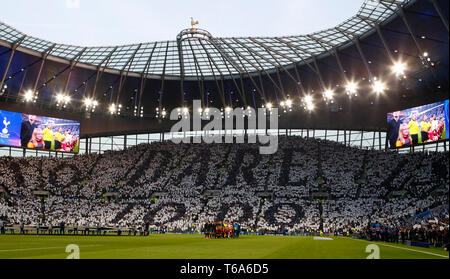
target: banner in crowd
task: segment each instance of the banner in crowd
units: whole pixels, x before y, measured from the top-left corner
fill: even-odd
[[[387,139],[389,148],[396,148],[410,146],[425,143],[448,139],[449,137],[449,100],[394,112],[387,114],[387,122],[388,126],[387,131]]]
[[[21,147],[29,149],[34,149],[65,152],[78,153],[79,149],[80,126],[80,122],[71,120],[61,119],[34,115],[5,111],[0,110],[0,145],[15,147]]]

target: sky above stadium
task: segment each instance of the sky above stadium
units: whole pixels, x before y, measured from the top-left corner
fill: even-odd
[[[314,32],[333,27],[356,14],[364,0],[230,0],[223,1],[213,0],[126,0],[41,0],[37,1],[23,0],[15,0],[2,2],[2,11],[0,20],[29,35],[54,42],[85,46],[105,46],[167,40],[175,40],[178,33],[183,29],[190,27],[190,16],[201,23],[196,27],[208,30],[214,37],[267,36],[300,35]]]

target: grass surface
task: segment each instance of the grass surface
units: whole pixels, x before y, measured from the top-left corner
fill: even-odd
[[[0,259],[64,259],[70,254],[65,252],[67,244],[75,244],[80,247],[80,259],[363,259],[367,258],[366,248],[371,242],[340,237],[333,237],[334,240],[315,240],[311,237],[252,236],[243,236],[238,239],[206,239],[200,235],[152,235],[145,237],[112,236],[108,237],[84,236],[0,235]],[[449,253],[440,248],[426,248],[412,247],[400,244],[382,243],[376,243],[380,249],[380,259],[448,259]]]

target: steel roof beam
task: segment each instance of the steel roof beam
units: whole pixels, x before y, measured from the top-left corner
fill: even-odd
[[[222,73],[221,71],[215,62],[212,58],[201,40],[199,42],[202,47],[204,50],[208,58],[209,64],[215,81],[222,101],[223,107],[227,106],[226,105],[224,93],[218,83],[218,81],[216,77],[215,72],[213,69],[212,65],[214,64],[215,67],[219,73],[222,79],[224,78]]]
[[[347,84],[348,80],[346,76],[345,71],[343,67],[339,56],[338,55],[338,46],[322,40],[313,36],[307,36],[309,37],[313,40],[317,42],[324,50],[330,54],[330,56],[334,56],[335,57],[342,76],[344,81],[345,82],[346,82]],[[333,51],[330,50],[325,48],[322,44],[326,44],[332,47],[333,49]],[[319,69],[318,72],[320,73]]]
[[[94,88],[92,93],[91,96],[95,99],[96,92],[98,83],[102,76],[104,72],[110,61],[113,54],[117,49],[119,47],[115,47],[109,54],[109,55],[105,57],[97,67],[97,73],[96,80],[94,84]],[[103,67],[100,66],[104,64],[105,62],[105,66]]]
[[[340,58],[338,54],[338,46],[325,41],[310,35],[309,38],[317,42],[324,50],[330,54],[330,56],[334,56],[340,69],[341,74],[346,84],[348,80],[346,76],[345,71],[342,65]],[[324,86],[323,78],[322,78],[315,57],[314,62],[321,81],[323,88]],[[327,44],[333,48],[333,51],[330,50],[324,47],[323,44]]]
[[[253,50],[252,48],[248,47],[248,46],[237,39],[235,38],[232,39],[241,46],[245,48],[250,53],[256,54],[259,57],[270,64],[275,68],[279,67],[277,66],[279,65],[275,64],[271,61],[262,55],[258,52]],[[254,60],[257,61],[258,65],[260,65],[257,59]],[[262,68],[264,69],[265,68],[261,66],[261,68]],[[253,55],[252,55],[253,57],[255,56]]]
[[[212,66],[212,62],[210,57],[208,53],[207,54],[208,60],[210,68],[212,72],[214,80],[215,80],[216,86],[219,92],[219,96],[220,95],[223,107],[227,106],[226,105],[224,96],[223,92],[222,92],[217,79],[216,76],[216,75]],[[220,74],[223,80],[223,77],[219,71]],[[207,107],[209,107],[209,103],[208,102]],[[203,45],[202,46],[203,48]]]
[[[245,48],[251,54],[253,58],[264,72],[265,72],[266,75],[272,82],[276,87],[278,90],[282,91],[282,90],[272,78],[268,72],[262,67],[258,60],[254,57],[253,53],[256,53],[252,51],[252,50],[235,39],[232,39],[241,46]],[[262,57],[266,62],[268,60]],[[261,57],[261,55],[257,53],[258,56]],[[273,65],[275,65],[271,62],[268,62]]]
[[[182,46],[182,41],[177,38],[177,46],[180,71],[180,89],[181,101],[181,105],[184,106],[184,80],[185,76],[184,59],[183,51]]]
[[[368,64],[366,57],[361,48],[358,35],[351,32],[349,32],[340,28],[336,28],[336,30],[340,31],[345,36],[353,41],[356,47],[362,61],[368,74],[368,77],[371,83],[373,80],[373,76]]]
[[[71,77],[72,72],[74,68],[78,62],[81,57],[81,55],[85,52],[87,48],[85,48],[79,52],[74,58],[71,63],[69,73],[65,83],[64,90],[64,94],[66,94],[68,89],[68,87]]]
[[[57,44],[54,44],[51,46],[46,50],[44,52],[42,55],[42,62],[41,62],[37,77],[36,78],[35,82],[33,86],[33,91],[32,89],[33,94],[36,94],[36,91],[39,80],[42,73],[42,71],[48,56],[53,49],[56,45]]]
[[[220,42],[222,43],[226,43],[228,47],[228,45],[223,39],[219,39],[213,38],[213,39],[209,41],[209,42],[215,46],[215,47],[219,52],[222,56],[226,57],[227,61],[229,61],[232,66],[240,73],[244,72],[241,69],[238,64],[237,66],[236,64],[232,57],[229,56],[226,52],[227,51],[222,50],[222,46],[221,48]],[[219,44],[216,43],[216,41],[219,42]]]
[[[198,85],[200,90],[201,100],[202,104],[205,105],[204,91],[203,88],[203,74],[201,70],[194,51],[192,47],[191,40],[188,40],[188,43],[191,50],[193,56],[195,69],[197,78]],[[201,83],[198,77],[198,72],[200,72],[200,74],[202,82]],[[194,111],[193,113],[195,113]]]
[[[403,1],[389,0],[379,0],[377,1],[383,4],[383,2],[390,3],[388,4],[402,5],[404,4]]]
[[[249,38],[251,41],[259,45],[264,48],[264,49],[269,50],[268,52],[276,62],[280,65],[280,64],[277,60],[277,59],[273,57],[273,56],[269,51],[271,51],[284,58],[285,59],[289,60],[292,63],[296,63],[299,61],[296,61],[293,59],[276,50],[271,47],[267,46],[262,43],[258,41],[253,38]]]
[[[261,96],[263,96],[263,94],[259,87],[257,85],[253,78],[248,71],[246,66],[242,63],[240,56],[235,53],[236,56],[240,62],[243,66],[246,73],[248,77],[251,81],[253,85],[260,95]],[[233,51],[235,51],[234,48]],[[241,79],[242,81],[242,76]],[[265,96],[264,97],[265,99]]]
[[[361,15],[358,15],[356,16],[367,23],[368,22],[374,23],[372,24],[378,24],[382,22],[376,19],[373,19],[373,18]]]
[[[386,41],[381,31],[381,28],[379,24],[379,21],[373,20],[366,17],[358,16],[360,18],[377,31],[377,35],[378,35],[382,43],[388,57],[391,61],[393,64],[395,61],[395,60],[389,47],[388,46]]]
[[[327,88],[325,84],[319,68],[317,62],[317,60],[314,56],[313,60],[316,70],[318,74],[319,79],[321,87],[322,87],[322,92]]]
[[[348,79],[344,68],[342,64],[342,62],[338,53],[338,49],[336,47],[334,50],[334,55],[336,59],[338,65],[340,69],[342,77],[345,83],[348,83]]]
[[[394,57],[389,47],[388,46],[386,41],[381,31],[379,24],[375,24],[375,28],[380,39],[383,45],[389,60],[391,60],[392,63],[396,62],[395,61]]]
[[[127,62],[123,67],[121,71],[125,70],[125,69],[128,65],[128,69],[130,69],[135,57],[137,53],[140,49],[142,45],[142,44],[143,43],[139,44],[135,50],[132,55]]]
[[[222,72],[214,60],[209,53],[205,46],[201,40],[199,40],[199,42],[206,54],[208,58],[210,64],[213,64],[214,66],[217,70],[222,78],[224,76]],[[214,67],[210,67],[213,73],[214,73],[213,68]]]
[[[165,76],[167,64],[167,56],[169,48],[169,45],[170,41],[167,41],[166,50],[164,58],[163,72],[162,74],[161,87],[159,101],[159,110],[163,109],[162,108],[162,105],[164,90]]]
[[[9,58],[2,78],[0,82],[0,90],[4,89],[3,88],[4,83],[10,67],[12,61],[16,50],[19,46],[22,41],[27,37],[25,36],[21,37],[23,38],[17,40],[12,44],[11,49],[11,53]],[[6,99],[7,102],[8,98],[9,93],[8,93]]]
[[[315,56],[311,56],[314,64],[314,67],[313,67],[307,63],[307,64],[309,67],[313,72],[315,74],[319,77],[319,86],[323,88],[324,88],[324,85],[322,77],[316,62],[316,58]],[[303,94],[306,94],[306,91],[302,84],[298,84],[300,85],[302,90],[303,90]],[[326,49],[325,48],[320,44],[322,48]],[[305,61],[304,61],[305,63],[307,62]],[[297,74],[298,76],[298,71]],[[301,57],[300,55],[299,57]]]
[[[301,94],[306,95],[306,91],[303,85],[298,71],[297,66],[296,64],[293,65],[296,75],[298,82],[297,80],[297,84],[300,88],[300,92],[301,90],[299,97],[301,101]]]
[[[97,67],[101,67],[105,62],[105,61],[109,61],[112,56],[114,53],[118,48],[118,46],[117,46],[111,51],[110,51],[108,55],[104,58],[102,60],[97,66]]]
[[[395,3],[397,8],[397,10],[391,9],[393,8],[389,6],[384,3],[385,2],[392,4],[394,4],[390,1],[386,0],[380,0],[380,4],[381,4],[387,8],[387,9],[400,16],[401,18],[416,46],[419,51],[419,56],[423,56],[423,52],[421,47],[417,39],[417,35],[415,33],[412,29],[405,15],[403,8],[400,3]]]
[[[400,6],[398,6],[399,12],[399,14],[408,30],[408,31],[416,46],[419,52],[419,56],[422,57],[424,52],[423,51],[421,46],[417,39],[417,35],[415,33],[412,29],[406,17],[402,7]]]
[[[46,86],[51,82],[54,80],[68,69],[70,68],[70,65],[69,65],[64,68],[64,69],[60,71],[51,78],[45,81],[36,91],[37,92],[39,92],[42,88]]]
[[[326,51],[328,50],[324,47],[323,48],[323,44],[330,46],[333,48],[335,48],[338,46],[335,44],[333,44],[328,41],[326,41],[320,38],[318,38],[312,35],[307,35],[307,37],[315,41]]]
[[[336,27],[336,31],[337,30],[342,34],[350,40],[348,41],[351,41],[358,37],[359,37],[359,35],[350,31],[345,30],[339,27]]]
[[[68,88],[68,86],[70,79],[72,71],[78,62],[79,59],[84,52],[87,48],[85,48],[75,55],[73,59],[68,66],[61,71],[59,72],[50,79],[48,80],[42,85],[38,88],[36,92],[40,91],[44,86],[46,86],[55,79],[62,74],[67,70],[69,70],[69,73],[65,83],[64,89],[64,93],[66,93]],[[52,103],[54,95],[54,94],[52,94],[51,101]]]
[[[365,67],[368,74],[369,81],[372,82],[373,80],[373,76],[368,64],[367,60],[365,56],[364,52],[363,52],[359,42],[359,39],[354,39],[355,45],[360,55]]]
[[[92,79],[96,74],[97,73],[94,73],[87,78],[89,79],[86,79],[86,80],[81,83],[83,84],[81,84],[73,90],[73,94],[77,93],[79,89],[81,89],[84,85],[85,87],[85,92],[86,90],[88,81]]]
[[[294,82],[298,82],[284,66],[276,59],[270,51],[274,52],[278,55],[279,55],[288,60],[294,64],[296,63],[295,60],[293,60],[290,58],[282,54],[270,47],[268,47],[257,41],[252,38],[251,39],[251,40],[267,50],[267,51],[276,62],[277,62],[278,66],[282,68]]]
[[[435,0],[429,0],[433,5],[433,6],[438,14],[440,18],[447,30],[448,33],[449,31],[449,25],[448,21],[444,15],[444,14],[439,5],[437,1]]]
[[[253,85],[258,91],[258,92],[265,100],[265,96],[263,88],[262,89],[258,88],[258,87],[247,69],[247,68],[243,62],[242,64],[241,58],[242,56],[242,58],[259,72],[259,71],[258,67],[254,65],[254,64],[238,51],[229,44],[227,42],[223,41],[224,44],[232,50],[239,61],[243,66],[244,68],[244,70],[251,81]],[[240,75],[241,79],[241,86],[242,84],[242,75]]]
[[[283,40],[284,39],[278,38],[274,38],[277,40],[281,42],[286,44],[300,59],[303,62],[315,73],[317,74],[316,71],[312,65],[308,62],[299,54],[297,52],[295,49],[296,49],[309,54],[311,55],[311,59],[314,56],[303,49],[288,42]]]
[[[139,44],[137,48],[135,50],[132,55],[124,66],[121,71],[119,87],[117,96],[116,97],[116,104],[118,104],[120,96],[126,80],[128,76],[129,71],[136,55],[140,48],[141,48],[142,44]],[[124,76],[124,74],[123,74],[125,69],[128,65],[128,68]]]
[[[244,93],[243,93],[237,84],[237,83],[231,71],[230,70],[228,65],[225,61],[226,58],[234,68],[234,63],[233,63],[228,60],[229,58],[229,56],[227,55],[221,55],[221,57],[227,69],[232,80],[240,95],[243,96]],[[214,42],[219,40],[217,40],[216,38],[216,40],[212,41],[214,40],[208,41],[222,54],[223,52],[222,50],[218,48],[218,45]],[[241,69],[235,68],[239,73],[241,73]],[[228,45],[226,42],[222,41],[224,43],[228,46]],[[245,99],[244,97],[241,98]]]
[[[249,60],[243,55],[238,51],[236,49],[232,48],[227,44],[229,43],[224,42],[224,44],[225,44],[232,50],[239,61],[243,66],[245,71],[247,75],[250,79],[260,95],[261,96],[265,99],[266,98],[264,92],[259,88],[258,87],[247,69],[247,68],[243,62],[242,64],[241,58],[243,59],[253,67],[259,71],[258,67],[257,67]]]
[[[241,60],[240,58],[244,59],[245,61],[258,71],[262,71],[264,69],[259,65],[260,64],[256,65],[252,62],[244,55],[239,51],[232,47],[231,44],[230,44],[225,41],[222,42],[226,45],[226,46],[232,50],[240,62]]]
[[[153,47],[149,57],[144,68],[142,73],[141,74],[141,80],[138,104],[138,111],[140,115],[142,112],[142,98],[143,94],[146,84],[147,80],[145,77],[146,74],[150,65],[153,55],[154,52],[157,44],[155,43]]]

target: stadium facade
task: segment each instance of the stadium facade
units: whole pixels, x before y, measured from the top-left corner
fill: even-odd
[[[280,112],[279,135],[297,135],[339,141],[351,146],[378,149],[386,149],[386,113],[448,99],[448,2],[441,0],[365,0],[357,15],[332,28],[307,35],[260,38],[217,38],[204,29],[192,28],[181,31],[173,41],[155,42],[113,47],[87,47],[58,44],[24,34],[5,23],[0,22],[0,109],[81,121],[80,153],[101,152],[126,148],[137,144],[170,139],[174,135],[169,132],[173,122],[167,119],[171,109],[184,108],[192,110],[192,100],[201,100],[203,108],[216,107],[226,114],[226,108],[244,108],[278,107]],[[0,147],[0,155],[23,156],[55,156],[49,152]],[[406,150],[448,150],[447,140]],[[401,74],[392,72],[392,66],[400,63],[407,65]],[[194,131],[190,134],[197,137],[202,132]],[[70,96],[70,102],[60,101]],[[249,133],[245,130],[234,133]]]

